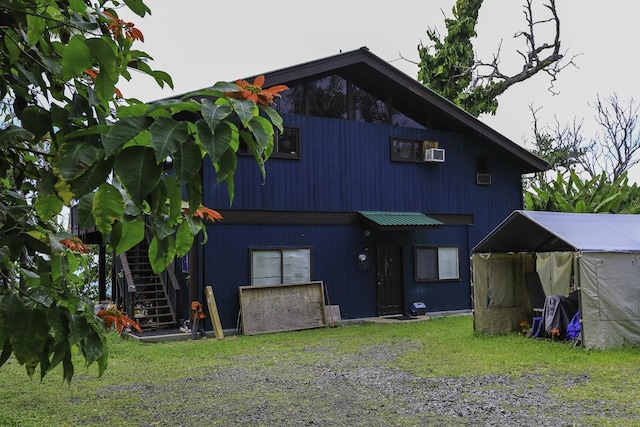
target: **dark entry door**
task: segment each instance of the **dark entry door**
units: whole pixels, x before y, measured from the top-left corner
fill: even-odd
[[[400,254],[400,248],[396,246],[383,246],[378,248],[377,253],[377,293],[378,315],[403,314],[403,289],[402,272]]]

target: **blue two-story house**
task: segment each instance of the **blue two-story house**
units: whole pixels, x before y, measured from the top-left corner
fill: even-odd
[[[471,309],[470,250],[514,209],[522,209],[522,175],[547,170],[548,164],[370,52],[367,47],[267,73],[265,87],[284,84],[290,88],[275,105],[284,120],[285,132],[277,138],[273,154],[267,162],[264,182],[252,156],[239,154],[235,183],[235,199],[231,208],[225,186],[214,186],[215,172],[209,164],[203,169],[204,205],[218,210],[225,220],[208,226],[209,241],[199,249],[199,287],[212,286],[223,328],[235,328],[239,312],[239,287],[322,281],[327,291],[327,303],[339,306],[342,319],[407,313],[414,302],[423,302],[429,311]]]

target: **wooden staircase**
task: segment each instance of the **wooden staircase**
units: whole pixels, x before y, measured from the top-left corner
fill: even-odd
[[[127,309],[131,316],[139,325],[143,331],[173,328],[177,326],[175,313],[168,294],[166,281],[163,277],[168,277],[170,281],[176,279],[172,269],[174,264],[170,264],[169,271],[160,275],[154,274],[148,259],[148,244],[146,238],[141,243],[126,253],[120,256],[120,262],[124,276],[124,283],[130,297]]]

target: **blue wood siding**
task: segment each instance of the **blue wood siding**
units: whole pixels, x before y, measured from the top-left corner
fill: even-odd
[[[466,226],[457,226],[429,229],[417,232],[400,232],[373,231],[370,236],[365,236],[363,226],[289,226],[225,225],[221,223],[208,226],[210,241],[204,248],[204,285],[213,287],[222,323],[225,329],[235,329],[239,310],[238,287],[250,284],[250,248],[282,247],[286,248],[311,247],[312,280],[322,280],[326,285],[329,303],[340,306],[342,317],[351,319],[376,316],[377,310],[376,291],[376,250],[378,244],[400,246],[405,286],[405,310],[409,309],[412,302],[419,301],[426,303],[429,311],[455,310],[470,307],[469,263]],[[418,283],[414,282],[413,245],[458,246],[460,251],[460,280],[438,282]],[[367,252],[370,261],[369,270],[359,270],[358,254]]]
[[[312,280],[322,280],[327,287],[330,303],[341,305],[342,315],[347,318],[356,318],[374,316],[376,311],[375,278],[375,270],[359,271],[357,257],[362,249],[359,239],[363,234],[362,227],[334,226],[291,226],[229,225],[225,226],[220,223],[208,227],[211,244],[207,244],[204,249],[204,285],[213,286],[223,328],[235,328],[239,308],[238,287],[250,285],[250,249],[270,247],[286,248],[311,247]]]
[[[264,182],[252,157],[239,156],[235,184],[234,209],[295,211],[348,212],[363,210],[416,211],[445,214],[474,213],[481,218],[503,218],[514,209],[521,207],[522,192],[518,164],[495,148],[455,133],[433,131],[304,116],[285,116],[285,125],[300,128],[301,159],[297,160],[272,158],[266,162],[267,177]],[[391,161],[390,141],[392,137],[436,140],[446,152],[446,163],[408,163]],[[204,201],[209,206],[223,208],[230,206],[224,183],[216,187],[207,183],[215,182],[215,173],[211,167],[205,167]],[[492,186],[478,186],[475,179],[475,160],[478,155],[491,158]]]
[[[249,225],[217,223],[208,226],[209,240],[203,250],[203,285],[213,285],[224,328],[235,328],[239,309],[238,287],[250,284],[250,247],[312,247],[312,279],[325,281],[331,303],[340,305],[343,318],[373,317],[377,314],[375,256],[378,245],[392,244],[400,247],[403,266],[405,310],[415,301],[425,302],[428,311],[454,310],[470,308],[469,254],[473,246],[514,210],[522,207],[521,171],[517,160],[487,143],[457,133],[416,129],[305,116],[284,115],[285,125],[300,128],[301,159],[297,160],[272,158],[266,162],[267,176],[264,182],[252,157],[239,157],[235,183],[235,199],[232,208],[244,210],[323,212],[353,212],[361,210],[412,211],[435,214],[473,215],[473,225],[450,225],[406,232],[372,231],[370,236],[364,236],[365,225]],[[413,249],[414,245],[455,246],[459,248],[460,280],[423,283],[414,282]],[[446,153],[446,163],[417,163],[391,162],[391,137],[437,141]],[[214,186],[215,173],[209,165],[204,168],[204,205],[221,210],[230,206],[225,185]],[[476,185],[475,164],[477,156],[490,158],[492,186]],[[369,253],[370,267],[366,272],[359,269],[357,257],[366,247]]]

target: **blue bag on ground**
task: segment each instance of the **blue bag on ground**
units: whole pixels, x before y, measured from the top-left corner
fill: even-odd
[[[580,311],[578,311],[573,317],[569,324],[568,323],[566,335],[567,340],[573,340],[577,338],[580,333],[581,329],[580,328]]]

